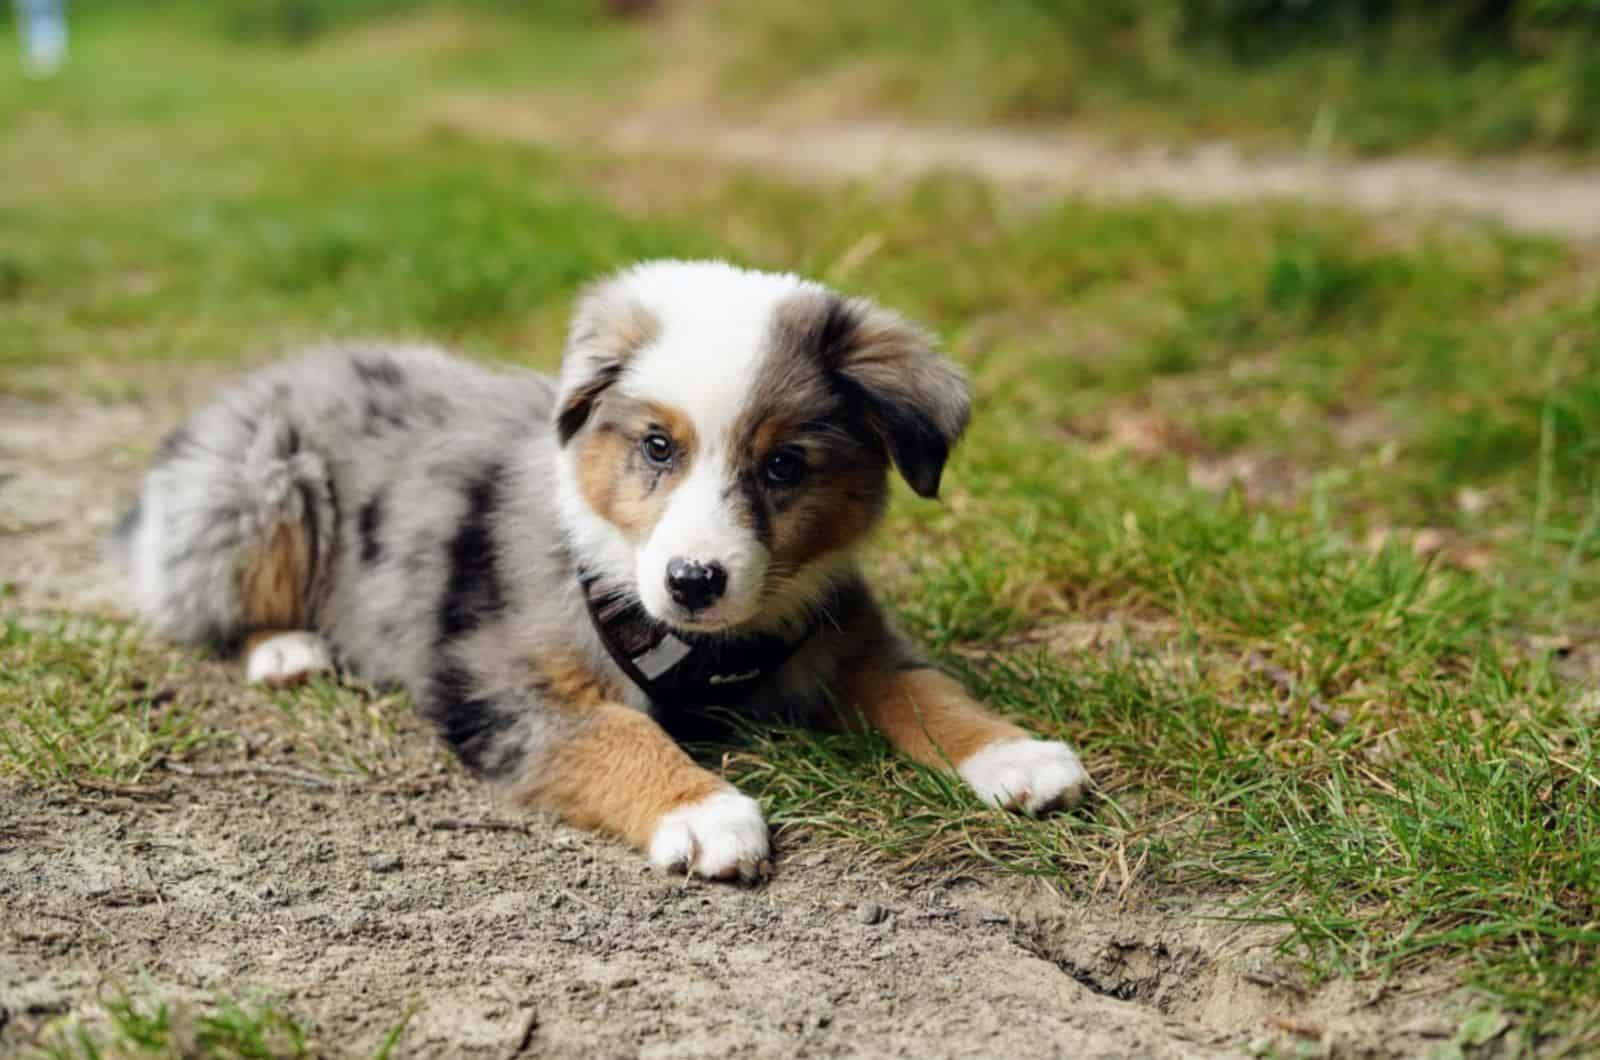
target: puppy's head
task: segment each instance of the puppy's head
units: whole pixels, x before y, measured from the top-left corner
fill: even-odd
[[[555,428],[563,450],[562,513],[579,552],[612,580],[627,583],[654,618],[683,630],[709,632],[781,622],[820,592],[882,513],[891,461],[919,495],[935,496],[948,454],[966,425],[970,401],[964,377],[934,351],[927,333],[865,300],[848,299],[794,276],[743,271],[721,263],[660,262],[639,266],[590,288],[578,306],[564,360]]]

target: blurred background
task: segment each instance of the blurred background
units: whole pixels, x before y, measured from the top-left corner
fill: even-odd
[[[1421,535],[1418,552],[1481,571],[1533,533],[1542,585],[1567,599],[1586,581],[1600,408],[1593,256],[1579,230],[1600,216],[1591,163],[1600,140],[1600,3],[1595,0],[923,0],[542,0],[73,0],[64,41],[30,42],[20,25],[56,4],[16,0],[0,56],[0,390],[24,396],[165,397],[301,342],[348,335],[418,336],[486,356],[554,366],[572,293],[595,274],[648,255],[720,255],[754,266],[801,270],[929,320],[975,374],[981,410],[973,459],[1044,436],[1110,451],[1197,487],[1310,510],[1357,542]],[[1349,189],[1383,190],[1398,172],[1410,183],[1406,209],[1365,212]],[[1531,228],[1500,205],[1515,195],[1543,210]],[[985,405],[1013,414],[985,427]],[[1435,187],[1448,212],[1426,210]],[[1015,471],[1017,451],[990,462]]]
[[[91,36],[105,17],[189,23],[188,31],[230,43],[291,49],[314,47],[362,25],[435,11],[460,20],[500,20],[499,33],[603,37],[625,21],[652,23],[634,61],[612,72],[636,79],[665,64],[691,69],[722,96],[767,101],[800,95],[830,109],[888,109],[942,119],[1042,123],[1091,118],[1112,129],[1198,136],[1228,135],[1295,144],[1316,132],[1348,151],[1368,153],[1429,146],[1490,153],[1537,147],[1591,149],[1600,130],[1600,5],[1593,0],[1082,0],[930,0],[924,3],[689,0],[287,0],[14,0],[18,15],[68,7]],[[694,48],[679,31],[693,27]]]

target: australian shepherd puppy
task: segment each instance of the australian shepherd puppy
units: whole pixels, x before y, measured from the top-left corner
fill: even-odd
[[[928,335],[891,312],[799,278],[706,262],[651,262],[595,283],[578,302],[558,382],[530,372],[492,369],[425,348],[368,346],[327,350],[259,372],[219,396],[165,442],[119,535],[134,570],[138,608],[164,636],[243,652],[249,681],[284,685],[339,664],[372,681],[403,684],[463,762],[525,803],[633,842],[657,865],[712,878],[750,877],[770,851],[760,806],[685,754],[667,733],[674,722],[716,706],[762,717],[872,726],[918,763],[956,770],[987,803],[1033,813],[1078,799],[1089,779],[1067,745],[1038,740],[986,710],[896,634],[860,575],[854,554],[884,510],[891,463],[920,496],[935,497],[946,459],[968,421],[969,393],[960,371],[935,353]]]

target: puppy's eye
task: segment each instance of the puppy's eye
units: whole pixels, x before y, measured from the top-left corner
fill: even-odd
[[[791,486],[799,482],[805,473],[806,467],[803,456],[796,450],[791,448],[784,448],[776,451],[769,456],[763,466],[763,476],[768,484],[777,487]]]
[[[670,438],[662,432],[652,431],[644,436],[640,444],[642,454],[651,465],[664,468],[671,465],[674,454],[674,447]]]

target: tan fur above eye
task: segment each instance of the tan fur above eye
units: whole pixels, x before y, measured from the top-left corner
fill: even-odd
[[[645,402],[640,404],[644,415],[648,420],[648,425],[659,429],[671,439],[678,454],[683,457],[692,457],[698,448],[698,438],[693,422],[684,412],[672,406],[656,402]],[[646,432],[642,428],[640,436]]]

